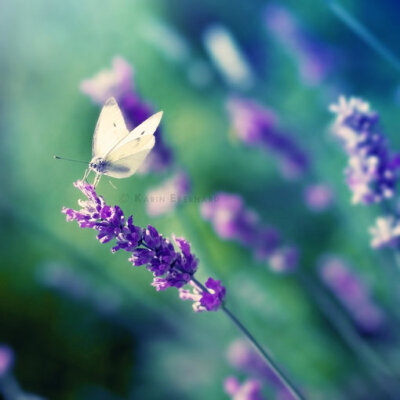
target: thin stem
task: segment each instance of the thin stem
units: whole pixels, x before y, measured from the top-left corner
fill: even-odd
[[[360,38],[366,43],[378,54],[392,65],[396,70],[400,71],[400,61],[389,48],[386,47],[380,40],[376,38],[372,32],[371,32],[354,17],[350,14],[340,4],[333,0],[322,0],[336,17],[340,20],[351,30]]]
[[[282,383],[285,387],[292,395],[296,399],[301,400],[305,400],[305,397],[301,393],[272,359],[270,355],[267,352],[258,342],[254,337],[248,330],[228,308],[224,304],[221,308],[237,327],[247,338],[254,346],[259,352],[268,366],[276,375],[280,379]]]
[[[248,330],[230,310],[224,305],[222,305],[221,308],[225,313],[234,323],[239,329],[248,339],[255,347],[260,353],[264,360],[268,366],[276,375],[282,382],[289,392],[293,395],[295,399],[302,400],[306,400],[303,396],[295,386],[291,382],[286,376],[283,372],[275,363],[267,352],[258,342],[254,337]],[[209,292],[207,288],[193,276],[192,280],[200,289],[206,292]]]
[[[205,292],[209,293],[208,289],[199,281],[194,277],[193,276],[191,280],[201,289]]]

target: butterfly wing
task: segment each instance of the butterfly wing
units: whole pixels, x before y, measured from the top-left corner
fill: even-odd
[[[130,134],[127,128],[122,114],[116,100],[112,97],[106,101],[102,109],[98,120],[96,126],[93,138],[92,151],[92,157],[104,157],[122,140]]]
[[[116,178],[125,178],[130,176],[134,174],[144,161],[147,156],[155,144],[155,140],[154,136],[148,136],[147,138],[139,139],[135,139],[136,146],[133,146],[133,142],[131,142],[123,148],[125,156],[116,160],[112,162],[107,161],[107,169],[103,174]],[[125,147],[128,146],[131,148],[125,152]]]
[[[107,169],[104,174],[117,178],[122,178],[130,176],[138,169],[145,159],[148,154],[154,146],[155,142],[154,134],[161,120],[162,112],[158,112],[146,120],[132,131],[116,145],[109,152],[105,157],[107,164]]]

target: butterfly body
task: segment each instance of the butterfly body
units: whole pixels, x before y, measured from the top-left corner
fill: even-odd
[[[102,175],[106,175],[116,178],[124,178],[133,175],[144,161],[148,154],[154,146],[155,142],[154,134],[161,120],[162,112],[158,112],[150,117],[137,127],[130,132],[127,128],[124,119],[116,101],[114,98],[110,98],[105,103],[100,114],[94,133],[92,149],[92,159],[89,164],[89,167],[85,174],[84,179],[86,179],[91,170],[97,174],[93,185],[96,185]]]
[[[103,174],[107,172],[107,166],[108,164],[106,160],[100,157],[95,157],[90,161],[89,166],[90,169],[99,174]]]

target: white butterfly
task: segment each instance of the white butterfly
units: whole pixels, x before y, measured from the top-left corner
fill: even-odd
[[[86,180],[91,170],[96,173],[93,185],[96,186],[103,174],[116,178],[123,178],[128,177],[134,174],[143,162],[155,144],[154,134],[162,118],[163,112],[158,112],[150,117],[130,132],[127,128],[121,111],[114,97],[106,101],[102,109],[94,132],[92,148],[92,158],[86,171],[83,180]]]

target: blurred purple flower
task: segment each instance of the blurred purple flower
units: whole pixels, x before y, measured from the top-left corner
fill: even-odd
[[[295,58],[299,66],[299,70],[300,76],[304,84],[311,86],[319,85],[326,77],[337,61],[337,56],[328,46],[306,32],[297,19],[285,8],[278,4],[269,4],[265,10],[265,23],[267,28],[287,51]]]
[[[160,186],[153,188],[148,191],[146,196],[148,200],[146,207],[147,209],[147,213],[151,216],[156,216],[171,213],[179,203],[184,200],[190,191],[190,182],[187,174],[180,170],[167,180],[163,182]]]
[[[380,331],[385,327],[386,319],[383,312],[374,302],[369,290],[364,283],[351,269],[345,261],[338,257],[332,256],[321,259],[319,266],[319,273],[322,280],[325,284],[333,293],[336,297],[347,310],[359,329],[366,333],[376,333]]]
[[[130,260],[135,267],[145,265],[147,270],[153,273],[154,278],[152,284],[157,291],[164,290],[170,287],[182,288],[185,284],[189,284],[194,278],[198,263],[197,259],[191,252],[190,244],[183,238],[174,237],[174,242],[180,250],[176,251],[173,244],[150,225],[145,229],[134,225],[132,216],[126,218],[123,212],[119,206],[110,206],[106,204],[102,196],[98,196],[93,186],[78,180],[74,185],[88,198],[84,201],[78,200],[81,210],[76,210],[68,208],[63,208],[62,212],[66,215],[67,221],[76,221],[81,228],[95,229],[98,233],[97,238],[100,243],[106,243],[114,239],[115,245],[111,250],[115,252],[122,249],[132,254]],[[208,287],[217,292],[221,302],[225,294],[225,288],[222,295],[222,287],[215,285],[215,281],[208,279],[212,283]],[[204,292],[203,296],[206,300],[202,304],[206,310],[208,305],[213,310],[218,310],[219,304],[215,304],[211,307],[211,301]]]
[[[400,242],[400,221],[391,216],[387,217],[380,217],[376,219],[375,226],[370,228],[370,232],[372,236],[371,245],[373,248],[392,247],[396,247]]]
[[[252,100],[238,97],[231,97],[227,102],[227,108],[230,118],[232,126],[238,138],[244,143],[253,147],[261,147],[271,152],[278,158],[280,169],[284,177],[288,179],[297,179],[304,175],[309,169],[309,160],[306,154],[291,136],[281,131],[278,126],[278,119],[275,113],[269,109]]]
[[[121,57],[115,57],[112,61],[112,69],[108,70],[102,70],[90,79],[86,79],[81,82],[80,88],[82,92],[92,98],[93,101],[99,104],[103,104],[109,97],[115,97],[119,101],[128,93],[133,90],[133,72],[132,68],[126,60]]]
[[[249,344],[248,342],[242,339],[239,339],[232,342],[228,348],[227,353],[227,357],[230,365],[239,371],[254,377],[260,381],[263,381],[274,389],[276,396],[282,399],[292,400],[294,398],[281,382],[279,378],[268,366]]]
[[[14,354],[13,350],[9,347],[3,344],[0,344],[0,378],[8,372],[12,367],[14,363]]]
[[[254,379],[249,379],[241,384],[235,377],[231,376],[226,378],[224,382],[224,388],[226,393],[230,396],[232,400],[267,400],[262,394],[262,388],[261,384],[258,380]]]
[[[277,231],[260,223],[258,215],[254,211],[247,209],[242,198],[238,195],[220,192],[209,201],[203,202],[201,206],[202,217],[211,222],[215,231],[221,238],[226,239],[234,240],[251,249],[256,258],[267,261],[275,271],[286,272],[296,269],[298,258],[296,249],[288,247],[282,245],[282,239]]]
[[[311,211],[316,212],[323,212],[331,206],[333,199],[333,194],[332,190],[328,185],[324,184],[314,184],[306,187],[304,194],[304,199],[306,204]]]
[[[297,267],[299,259],[299,255],[297,249],[293,247],[283,247],[278,250],[272,253],[268,260],[269,265],[272,271],[280,273],[289,272],[293,270]]]
[[[128,129],[132,129],[141,123],[152,115],[154,111],[152,107],[147,103],[143,101],[134,88],[133,77],[133,70],[129,63],[121,57],[115,57],[112,62],[112,70],[102,70],[92,78],[83,80],[80,87],[82,92],[90,97],[96,103],[101,105],[110,97],[115,97],[118,102],[124,116]],[[138,171],[143,173],[155,171],[163,171],[169,167],[172,162],[172,153],[162,140],[161,126],[155,132],[156,143],[154,148]]]
[[[345,150],[349,157],[348,166],[345,171],[348,184],[353,193],[352,204],[362,203],[366,204],[377,203],[385,199],[393,197],[397,178],[395,173],[398,166],[398,156],[391,157],[386,140],[382,134],[378,125],[378,115],[370,109],[369,104],[357,98],[351,98],[347,100],[342,96],[337,104],[331,105],[330,110],[337,115],[333,127],[333,132],[342,142]]]

